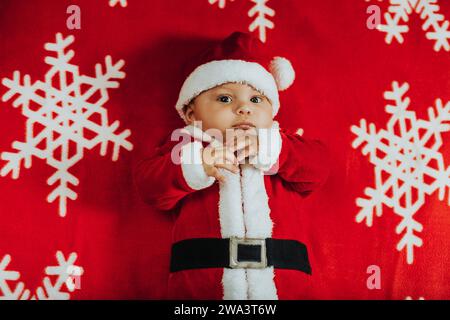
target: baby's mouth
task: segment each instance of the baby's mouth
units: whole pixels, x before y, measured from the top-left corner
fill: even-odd
[[[255,127],[248,125],[239,125],[237,126],[232,127],[235,129],[248,130]]]
[[[251,123],[249,122],[242,122],[240,123],[239,123],[235,125],[233,125],[234,130],[235,129],[248,130],[256,127]]]

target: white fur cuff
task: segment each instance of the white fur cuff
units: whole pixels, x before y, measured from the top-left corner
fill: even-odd
[[[258,129],[258,141],[259,147],[258,152],[258,156],[253,159],[253,163],[255,167],[263,171],[267,171],[273,167],[277,163],[281,150],[282,145],[282,141],[281,136],[279,130],[279,126],[277,122],[274,122],[272,128],[266,129]],[[278,170],[274,170],[275,173]]]
[[[183,175],[187,183],[192,189],[196,190],[200,190],[206,188],[210,186],[214,183],[215,178],[209,176],[205,173],[204,168],[202,162],[202,143],[198,141],[194,141],[185,145],[181,148],[181,164]]]

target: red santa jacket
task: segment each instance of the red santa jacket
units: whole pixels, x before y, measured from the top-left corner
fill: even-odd
[[[227,238],[231,237],[288,239],[300,241],[310,250],[302,222],[299,218],[299,202],[323,183],[329,173],[329,158],[325,147],[319,141],[306,139],[296,134],[289,134],[279,129],[277,123],[270,129],[266,129],[265,134],[259,136],[259,154],[254,165],[241,165],[239,175],[221,169],[227,180],[224,184],[215,183],[215,179],[206,175],[201,164],[201,149],[210,137],[199,129],[189,126],[183,129],[180,135],[171,135],[184,141],[170,141],[160,148],[153,156],[140,162],[135,171],[135,182],[141,195],[145,201],[161,210],[177,209],[177,217],[173,231],[173,243],[183,240],[195,238]],[[298,270],[278,269],[272,266],[261,269],[204,268],[178,271],[170,273],[168,286],[169,298],[174,299],[300,299],[306,297],[312,276]]]

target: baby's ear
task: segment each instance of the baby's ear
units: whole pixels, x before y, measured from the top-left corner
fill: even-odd
[[[195,121],[195,117],[193,109],[193,105],[192,103],[188,103],[190,104],[184,106],[183,108],[183,112],[186,120],[189,125],[193,123]]]

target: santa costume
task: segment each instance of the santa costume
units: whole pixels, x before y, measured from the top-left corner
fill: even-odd
[[[214,178],[206,175],[201,160],[203,147],[212,142],[212,138],[200,129],[191,125],[180,130],[177,141],[170,141],[158,149],[154,155],[140,162],[135,171],[135,179],[139,192],[145,201],[161,210],[174,210],[177,216],[173,231],[173,243],[171,249],[171,266],[168,287],[169,299],[300,299],[306,297],[312,280],[312,269],[309,244],[301,217],[308,213],[300,212],[299,204],[305,197],[324,183],[329,171],[329,158],[325,147],[319,141],[306,139],[299,135],[279,129],[275,121],[272,129],[259,129],[259,149],[254,164],[239,165],[240,171],[236,174],[220,169],[227,181],[218,184]],[[187,70],[185,81],[180,91],[176,109],[184,120],[183,107],[203,91],[228,82],[247,83],[265,95],[272,104],[274,117],[280,108],[278,93],[291,85],[295,77],[293,67],[287,59],[279,57],[269,58],[260,40],[247,33],[235,32],[193,60]]]

